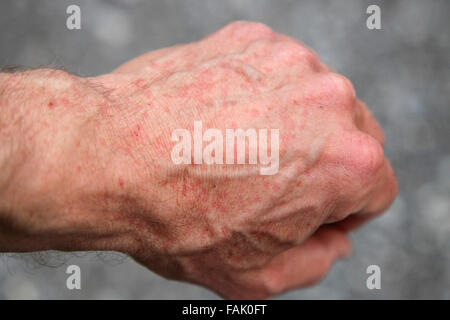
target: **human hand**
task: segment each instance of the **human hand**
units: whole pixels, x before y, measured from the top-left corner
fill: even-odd
[[[27,146],[48,145],[58,161],[51,157],[39,161],[45,169],[31,174],[30,166],[25,165],[16,170],[14,181],[22,181],[28,174],[45,183],[24,188],[27,198],[39,199],[39,206],[9,204],[7,212],[39,212],[38,217],[50,216],[57,221],[44,229],[37,217],[32,224],[23,218],[19,225],[35,234],[62,234],[67,241],[26,248],[34,250],[50,246],[55,249],[73,250],[75,233],[78,247],[84,250],[109,249],[125,252],[150,269],[166,277],[201,284],[228,298],[264,298],[294,288],[312,284],[324,276],[334,261],[349,254],[350,244],[345,232],[383,211],[392,203],[397,191],[396,179],[382,149],[384,135],[375,120],[363,103],[356,99],[351,83],[322,64],[312,51],[293,39],[276,33],[261,24],[238,22],[229,25],[198,42],[154,51],[130,61],[109,74],[91,78],[71,78],[71,92],[61,88],[54,107],[43,97],[40,104],[48,107],[40,120],[49,123],[60,122],[52,135],[39,131]],[[279,159],[275,174],[261,175],[261,164],[175,164],[171,156],[174,144],[172,133],[181,127],[193,133],[194,121],[201,121],[204,129],[217,128],[225,135],[226,129],[279,129]]]

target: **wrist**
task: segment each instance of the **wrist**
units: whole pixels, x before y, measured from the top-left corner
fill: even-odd
[[[99,131],[104,127],[98,123],[98,109],[106,103],[104,97],[96,90],[89,87],[85,80],[57,70],[37,70],[11,75],[0,74],[1,105],[0,130],[1,147],[0,152],[0,234],[0,251],[71,250],[109,250],[126,251],[126,247],[134,240],[126,218],[115,203],[109,200],[105,166],[107,166],[105,154],[99,146]]]

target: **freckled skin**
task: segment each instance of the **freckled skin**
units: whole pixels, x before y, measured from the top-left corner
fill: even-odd
[[[0,250],[5,251],[28,251],[48,249],[71,250],[115,250],[125,252],[150,269],[166,277],[200,284],[227,298],[265,298],[293,288],[310,285],[324,276],[334,261],[349,254],[351,247],[346,233],[388,208],[397,193],[397,185],[392,169],[383,154],[383,133],[368,109],[356,97],[349,81],[322,64],[314,52],[297,41],[275,32],[261,24],[236,22],[197,42],[149,52],[121,66],[112,73],[91,78],[79,78],[59,71],[39,70],[17,75],[0,75],[0,86],[5,94],[1,97],[0,140],[12,146],[0,150],[0,163],[4,169],[0,177],[0,211],[6,215],[1,221],[12,221],[0,227],[6,231],[0,237]],[[262,177],[256,165],[174,165],[170,157],[172,131],[181,127],[193,131],[193,121],[202,121],[203,128],[216,128],[224,132],[228,128],[280,129],[280,164],[278,174]],[[11,139],[18,132],[25,132],[19,142]]]

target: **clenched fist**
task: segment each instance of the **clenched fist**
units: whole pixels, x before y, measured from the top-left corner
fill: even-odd
[[[0,251],[63,250],[115,250],[124,252],[160,275],[202,285],[227,298],[265,298],[292,288],[310,285],[324,276],[334,261],[349,254],[350,248],[347,232],[389,207],[397,192],[396,179],[383,151],[384,136],[379,126],[365,105],[357,99],[351,82],[322,64],[315,53],[297,41],[256,23],[236,22],[197,42],[153,51],[128,62],[109,74],[91,78],[83,78],[48,69],[0,75],[0,138],[2,142],[0,150]],[[252,134],[243,137],[244,144],[229,147],[228,131],[257,133],[267,130],[266,144],[251,143]],[[263,154],[275,156],[271,158],[276,165],[270,174],[261,174],[269,164],[260,162]],[[210,160],[205,159],[208,143],[221,137],[223,143],[209,152]],[[174,152],[181,138],[181,131],[192,145]],[[206,136],[210,128],[224,136]],[[182,161],[174,161],[173,154],[179,155]],[[271,130],[277,130],[278,136],[271,135]],[[261,133],[255,141],[263,141]]]

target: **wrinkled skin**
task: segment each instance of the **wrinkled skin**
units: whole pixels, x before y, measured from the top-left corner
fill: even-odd
[[[70,77],[70,94],[64,88],[53,94],[55,103],[47,97],[41,99],[46,108],[47,122],[55,122],[51,135],[39,129],[30,143],[51,146],[51,152],[42,166],[48,169],[33,173],[42,184],[35,185],[18,198],[53,198],[32,211],[43,217],[44,207],[55,219],[51,227],[39,228],[54,233],[68,225],[101,230],[101,236],[92,234],[77,241],[82,249],[112,249],[125,252],[150,269],[165,277],[200,284],[227,298],[265,298],[293,288],[311,285],[323,277],[335,260],[350,255],[351,246],[346,233],[387,209],[397,193],[396,179],[383,153],[384,135],[366,106],[357,99],[351,82],[322,64],[316,54],[297,41],[256,23],[238,22],[229,25],[200,41],[150,52],[128,62],[109,74],[91,78],[81,78],[58,74],[54,77]],[[171,133],[178,128],[188,128],[192,133],[193,122],[201,120],[204,128],[276,128],[280,129],[280,158],[278,174],[260,175],[256,165],[175,165],[169,156],[172,148]],[[73,238],[55,249],[73,250]],[[24,166],[19,177],[26,176],[30,166]],[[24,222],[36,231],[38,222]],[[28,207],[17,205],[20,212],[29,212]],[[59,236],[70,239],[71,231]]]

